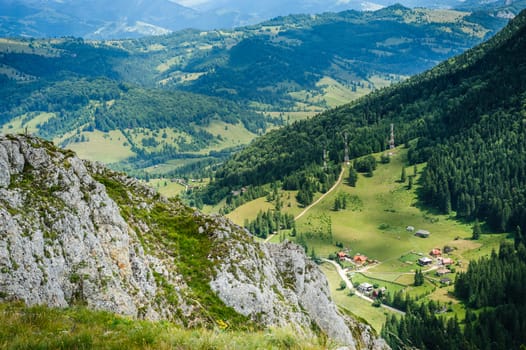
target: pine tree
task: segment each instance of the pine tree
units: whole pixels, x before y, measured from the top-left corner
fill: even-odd
[[[353,187],[355,187],[358,179],[358,174],[354,168],[352,166],[350,169],[348,180],[349,185]]]
[[[518,248],[520,244],[520,243],[524,243],[523,240],[522,234],[521,227],[517,225],[516,230],[514,234],[514,245],[515,249],[519,249]]]
[[[414,286],[420,286],[424,284],[424,276],[421,270],[422,269],[418,269],[415,273],[414,278]]]
[[[478,218],[473,225],[472,238],[473,240],[477,240],[479,239],[482,232],[479,221],[478,222]]]
[[[334,211],[339,211],[341,209],[341,205],[340,196],[337,196],[334,201],[334,205],[333,207]]]

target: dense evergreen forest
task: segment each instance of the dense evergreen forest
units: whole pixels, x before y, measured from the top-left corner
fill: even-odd
[[[297,122],[290,126],[265,135],[227,162],[216,174],[216,178],[203,197],[205,201],[214,202],[233,189],[248,185],[265,183],[295,176],[316,164],[321,168],[324,149],[328,150],[330,160],[336,164],[342,163],[344,154],[344,133],[348,137],[350,158],[386,150],[390,123],[395,124],[396,143],[406,143],[413,139],[419,139],[409,151],[410,163],[428,161],[428,167],[423,176],[422,198],[445,212],[457,209],[459,217],[480,218],[487,221],[495,230],[511,229],[518,225],[525,227],[526,160],[524,151],[526,135],[526,114],[524,102],[526,91],[526,69],[524,52],[526,52],[526,12],[522,11],[503,31],[487,42],[441,64],[435,68],[396,86],[370,94],[354,103],[331,110],[309,120]]]
[[[490,349],[495,350],[522,349],[526,344],[526,263],[526,249],[524,245],[524,238],[519,230],[516,234],[515,244],[503,242],[498,253],[494,252],[490,256],[470,263],[467,272],[459,274],[455,284],[455,294],[468,307],[465,319],[461,324],[458,319],[439,315],[444,309],[435,303],[424,303],[410,302],[406,307],[407,314],[401,318],[393,316],[388,318],[382,330],[382,336],[393,349],[405,349],[409,346],[424,350],[429,349]]]

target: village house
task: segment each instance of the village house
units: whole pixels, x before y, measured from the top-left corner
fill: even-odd
[[[360,284],[357,289],[361,292],[364,293],[371,293],[369,292],[373,291],[373,285],[370,284],[366,282],[364,282]]]
[[[437,257],[441,256],[442,252],[441,253],[441,249],[437,248],[433,248],[430,253],[431,256],[436,258]]]
[[[347,253],[346,253],[342,251],[341,251],[337,253],[338,259],[341,261],[343,261],[347,259],[348,257]]]
[[[442,258],[441,261],[442,265],[447,266],[454,264],[454,263],[453,259],[449,258]]]
[[[417,262],[420,266],[424,266],[428,265],[432,263],[432,259],[428,257],[421,257],[423,258],[419,258]]]
[[[436,275],[438,276],[442,276],[451,272],[449,269],[442,267],[444,268],[441,268],[436,271]]]
[[[353,257],[353,261],[357,264],[361,264],[360,265],[366,262],[367,261],[367,257],[363,255],[358,254]]]

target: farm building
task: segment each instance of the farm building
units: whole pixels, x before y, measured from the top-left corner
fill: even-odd
[[[362,264],[366,262],[367,261],[367,257],[363,255],[358,255],[360,254],[353,256],[353,261],[358,264]]]
[[[442,276],[451,272],[449,269],[445,268],[441,268],[437,270],[436,273],[437,276]]]
[[[348,259],[349,257],[350,256],[346,253],[341,251],[337,253],[337,255],[340,261],[343,261]]]
[[[454,263],[453,259],[449,258],[442,258],[441,261],[442,265],[446,266],[451,265]]]
[[[442,255],[441,249],[437,248],[433,248],[430,253],[430,255],[434,257],[438,257]]]
[[[418,230],[417,232],[416,230],[415,236],[423,238],[425,238],[429,237],[430,233],[429,231],[425,230]]]
[[[407,226],[406,229],[406,231],[412,232],[416,229],[412,226]]]
[[[422,266],[428,265],[432,263],[432,259],[428,257],[421,257],[423,258],[419,258],[417,263]]]
[[[362,292],[364,293],[371,292],[373,289],[373,285],[370,284],[366,282],[364,282],[359,285],[357,289]]]

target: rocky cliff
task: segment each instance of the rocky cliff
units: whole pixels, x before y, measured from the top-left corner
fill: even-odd
[[[58,149],[48,142],[33,137],[0,135],[0,299],[21,299],[28,304],[44,304],[61,307],[79,303],[133,317],[155,320],[163,319],[189,326],[242,327],[249,329],[289,326],[308,336],[323,332],[338,343],[352,348],[385,348],[385,343],[374,336],[369,328],[341,315],[330,299],[327,282],[320,270],[305,255],[301,249],[290,243],[279,245],[255,243],[249,233],[221,217],[209,217],[182,205],[179,201],[165,199],[135,180],[111,171],[100,165],[82,161],[71,152]]]

